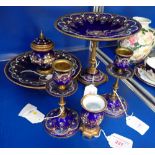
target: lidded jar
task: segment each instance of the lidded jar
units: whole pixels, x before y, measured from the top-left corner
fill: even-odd
[[[54,49],[54,44],[51,40],[46,38],[42,32],[41,32],[39,37],[34,40],[31,44],[32,51],[33,49],[31,56],[30,54],[30,59],[33,64],[36,64],[38,68],[37,71],[42,74],[50,74],[52,71],[52,63],[55,58],[54,59],[54,54],[53,47]]]

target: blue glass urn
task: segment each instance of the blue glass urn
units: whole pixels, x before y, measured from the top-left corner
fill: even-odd
[[[52,63],[55,58],[54,59],[54,54],[53,47],[54,49],[54,44],[51,40],[46,38],[42,32],[41,32],[39,37],[34,40],[31,44],[31,47],[33,51],[32,50],[32,54],[30,54],[30,59],[32,63],[37,65],[38,68],[37,71],[42,74],[48,75],[48,74],[52,73]]]
[[[103,96],[98,95],[90,94],[84,96],[81,101],[81,104],[83,108],[81,112],[81,122],[80,129],[85,137],[91,138],[98,135],[100,131],[100,125],[104,117],[104,110],[106,109],[107,103]]]

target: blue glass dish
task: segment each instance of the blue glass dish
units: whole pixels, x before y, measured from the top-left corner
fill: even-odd
[[[81,13],[75,13],[60,17],[55,23],[55,25],[56,29],[67,35],[78,38],[83,39],[97,41],[104,41],[117,40],[125,38],[138,32],[141,28],[141,24],[135,20],[124,16],[107,13],[88,12],[85,12]]]
[[[50,79],[46,79],[47,76],[37,73],[38,65],[31,62],[30,58],[32,54],[32,52],[31,51],[22,54],[14,58],[6,64],[4,71],[7,78],[12,82],[20,86],[28,88],[37,89],[45,89],[46,82]],[[60,51],[54,51],[54,55],[55,59],[66,59],[72,62],[73,63],[72,76],[73,79],[77,77],[81,70],[81,64],[79,60],[73,55],[69,53]]]

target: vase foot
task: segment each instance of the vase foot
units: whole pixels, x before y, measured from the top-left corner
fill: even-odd
[[[81,125],[80,128],[81,132],[82,130],[82,135],[88,138],[92,138],[99,135],[100,129],[100,127],[99,126],[95,128],[89,129],[91,128],[88,128],[83,125]]]
[[[125,100],[125,98],[124,100],[121,96],[120,98],[122,102],[122,105],[120,102],[118,98],[117,97],[114,99],[111,94],[103,94],[102,96],[106,99],[107,103],[107,107],[105,111],[104,112],[105,114],[111,117],[117,118],[121,116],[125,113],[126,110],[127,112],[127,104]],[[122,106],[123,103],[124,109]],[[125,108],[125,112],[124,110]]]
[[[108,76],[99,70],[97,70],[96,74],[93,75],[93,74],[88,73],[88,70],[85,70],[81,72],[78,77],[78,80],[82,83],[86,85],[92,84],[93,77],[94,79],[94,83],[96,86],[106,82],[108,81]]]

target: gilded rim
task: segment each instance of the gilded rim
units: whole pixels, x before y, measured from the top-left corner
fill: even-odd
[[[128,48],[123,47],[119,47],[117,48],[116,49],[116,55],[127,58],[129,58],[133,55],[133,51]]]
[[[62,97],[68,97],[74,94],[74,92],[75,94],[78,89],[78,83],[76,79],[75,79],[73,80],[72,80],[70,84],[73,84],[75,87],[73,91],[69,94],[64,96],[65,95],[61,96]],[[60,96],[61,95],[56,96],[51,94],[49,90],[49,85],[52,80],[51,78],[50,80],[48,80],[45,86],[45,89],[47,93],[51,96],[57,97],[60,98]]]
[[[103,96],[94,94],[88,94],[84,96],[83,96],[81,100],[81,106],[87,111],[91,113],[97,113],[104,112],[106,110],[107,106],[107,102],[105,98]],[[85,107],[83,104],[84,99],[90,96],[96,96],[102,99],[103,101],[104,99],[105,104],[104,108],[101,110],[93,112],[95,111],[91,111],[86,108]]]
[[[49,52],[49,50],[52,50],[54,46],[54,44],[42,45],[37,45],[32,43],[31,46],[32,50],[36,51],[37,53],[37,51],[40,52]]]
[[[66,16],[79,14],[84,13],[89,13],[93,14],[93,12],[77,12],[79,13],[67,14],[63,16],[60,16],[54,23],[54,27],[60,32],[71,37],[72,37],[85,40],[94,41],[113,41],[125,39],[132,36],[136,34],[140,31],[142,27],[140,23],[140,22],[137,21],[133,19],[131,19],[139,24],[139,29],[136,33],[123,37],[113,38],[109,38],[107,37],[98,39],[96,38],[90,38],[82,36],[80,36],[69,34],[68,33],[63,31],[64,30],[60,30],[57,26],[57,23],[59,19]],[[118,15],[116,14],[110,14],[113,15]],[[103,13],[98,13],[101,14]],[[124,15],[123,17],[125,17]]]
[[[40,86],[37,87],[29,86],[22,84],[21,84],[17,82],[16,82],[9,77],[6,72],[6,70],[10,62],[11,61],[22,55],[26,53],[30,53],[33,51],[27,51],[29,52],[25,52],[13,58],[9,61],[7,62],[4,68],[4,73],[8,80],[17,85],[22,87],[27,88],[39,90],[45,90],[46,88],[46,84],[43,86],[38,87]],[[79,60],[73,55],[69,53],[69,55],[70,55],[77,60],[77,61],[79,65],[79,70],[75,76],[74,75],[73,79],[76,79],[79,74],[81,71],[82,66]],[[56,50],[55,52],[57,52]],[[59,50],[58,52],[60,52]]]
[[[68,60],[64,59],[58,59],[56,60],[55,60],[52,62],[52,66],[55,71],[62,72],[68,72],[72,70],[73,66],[72,62]],[[62,69],[57,68],[56,65],[60,63],[64,63],[69,64],[70,67],[67,69],[62,70]]]

